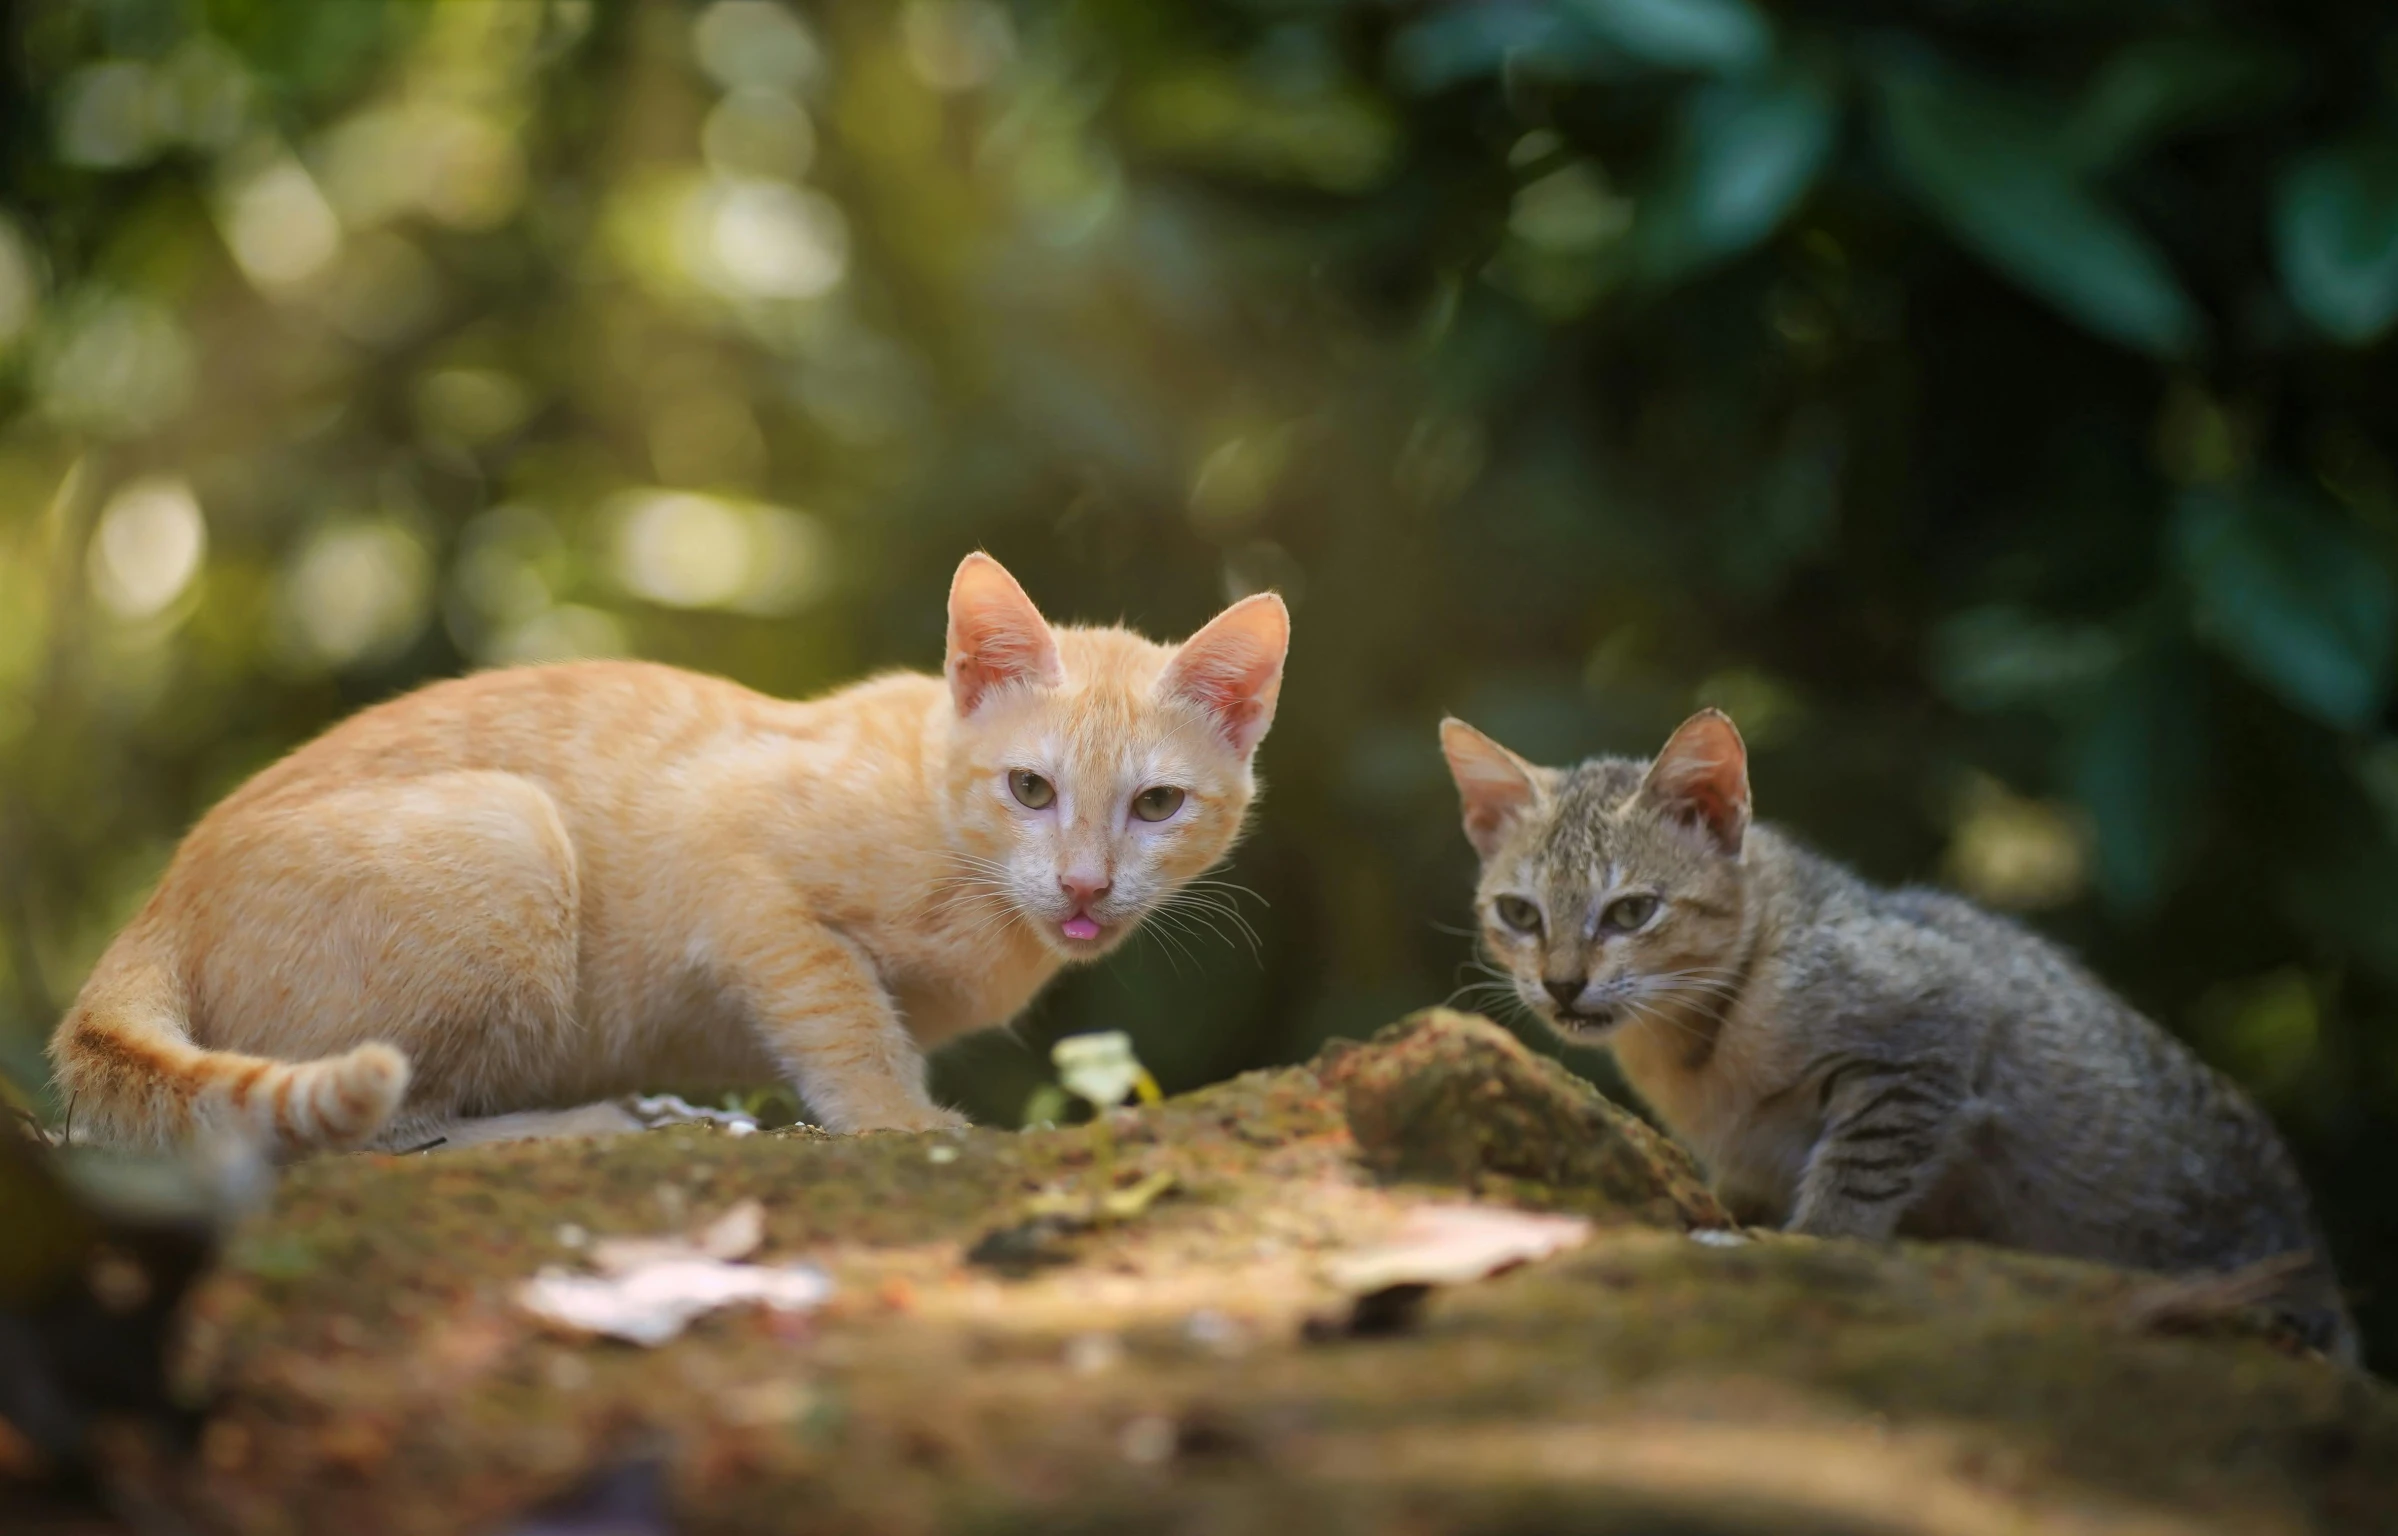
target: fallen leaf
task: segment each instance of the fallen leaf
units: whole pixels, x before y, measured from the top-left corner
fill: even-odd
[[[757,1200],[745,1200],[728,1209],[721,1217],[688,1238],[606,1238],[591,1244],[590,1261],[603,1273],[620,1274],[645,1265],[697,1256],[730,1262],[748,1257],[763,1240],[763,1209]]]
[[[612,1275],[578,1276],[549,1268],[517,1289],[517,1304],[538,1318],[573,1331],[610,1336],[650,1347],[666,1342],[703,1314],[735,1305],[762,1304],[780,1311],[809,1311],[831,1296],[834,1285],[823,1272],[809,1265],[768,1266],[727,1263],[713,1258],[698,1256],[655,1260]]]
[[[1389,1241],[1336,1256],[1325,1265],[1329,1279],[1342,1289],[1363,1295],[1399,1286],[1453,1285],[1472,1282],[1514,1266],[1578,1246],[1590,1236],[1591,1224],[1582,1217],[1535,1214],[1493,1205],[1419,1205],[1410,1211]]]
[[[753,1253],[763,1239],[763,1208],[754,1200],[740,1202],[690,1238],[610,1238],[592,1244],[590,1257],[598,1276],[574,1275],[553,1266],[518,1287],[517,1304],[540,1319],[576,1332],[604,1335],[653,1346],[676,1336],[696,1317],[728,1306],[757,1303],[785,1312],[810,1311],[831,1296],[832,1282],[820,1270],[808,1265],[765,1266],[733,1262]]]

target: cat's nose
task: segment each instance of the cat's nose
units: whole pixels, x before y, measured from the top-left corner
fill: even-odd
[[[1584,989],[1586,982],[1584,978],[1544,978],[1543,986],[1561,1008],[1571,1008]]]
[[[1058,875],[1058,883],[1062,891],[1080,905],[1086,906],[1105,896],[1111,888],[1111,882],[1105,874],[1070,871]]]

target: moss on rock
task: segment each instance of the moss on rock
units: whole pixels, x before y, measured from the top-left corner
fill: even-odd
[[[1591,1091],[1479,1020],[1432,1014],[1303,1067],[1249,1076],[1099,1125],[1029,1134],[730,1137],[699,1129],[413,1156],[328,1159],[298,1168],[198,1302],[186,1372],[214,1395],[198,1462],[153,1484],[208,1532],[494,1532],[535,1502],[639,1452],[664,1454],[678,1533],[1256,1531],[1859,1533],[2374,1531],[2398,1512],[2398,1405],[2384,1388],[2235,1327],[2208,1337],[2157,1337],[2131,1324],[2149,1278],[1965,1246],[1879,1247],[1682,1231],[1719,1222],[1685,1160]],[[511,1287],[543,1265],[578,1263],[577,1236],[682,1230],[752,1196],[766,1206],[765,1258],[815,1260],[839,1282],[834,1302],[807,1318],[728,1312],[653,1351],[547,1334],[510,1305]],[[1387,1234],[1415,1203],[1457,1199],[1455,1186],[1612,1216],[1580,1250],[1433,1297],[1416,1329],[1388,1338],[1307,1344],[1305,1321],[1340,1300],[1324,1261]],[[1177,1193],[1078,1242],[1074,1262],[1007,1280],[961,1260],[977,1238],[1051,1195],[1172,1172]]]
[[[1489,1020],[1434,1008],[1392,1025],[1364,1046],[1338,1042],[1312,1064],[1317,1078],[1342,1091],[1346,1119],[1365,1163],[1382,1179],[1458,1183],[1477,1190],[1541,1186],[1549,1203],[1681,1227],[1722,1227],[1731,1224],[1684,1151],[1549,1058],[1538,1055]]]

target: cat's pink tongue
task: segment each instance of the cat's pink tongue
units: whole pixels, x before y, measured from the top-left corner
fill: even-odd
[[[1097,938],[1101,931],[1098,923],[1088,915],[1077,913],[1062,923],[1062,932],[1068,938],[1079,941],[1085,941]]]

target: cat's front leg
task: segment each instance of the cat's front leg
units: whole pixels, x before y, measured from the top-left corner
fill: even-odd
[[[1964,1142],[1971,1113],[1964,1085],[1940,1064],[1858,1063],[1832,1077],[1825,1092],[1822,1129],[1808,1157],[1786,1230],[1818,1236],[1884,1241],[1893,1235],[1903,1217],[1941,1181]]]
[[[926,1089],[924,1056],[907,1031],[869,956],[853,941],[804,914],[771,902],[732,914],[731,936],[714,944],[726,983],[744,1002],[763,1043],[789,1076],[823,1128],[836,1132],[957,1129],[970,1124],[963,1115],[933,1103]]]

